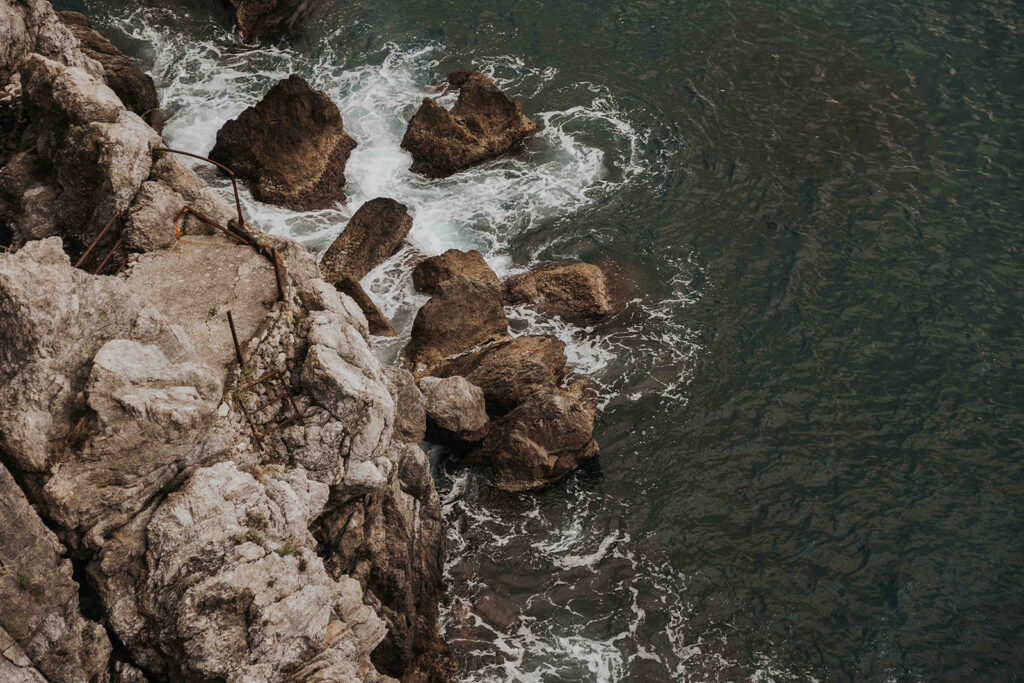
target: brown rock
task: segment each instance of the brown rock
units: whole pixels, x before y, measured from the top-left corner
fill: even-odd
[[[599,448],[593,438],[593,429],[596,407],[585,382],[579,381],[566,388],[549,387],[538,390],[511,412],[494,422],[490,433],[473,457],[490,463],[494,476],[494,484],[500,489],[513,492],[540,488],[560,480],[587,460],[598,456]]]
[[[365,291],[359,282],[350,276],[344,275],[334,283],[337,290],[349,296],[355,301],[366,317],[370,333],[374,335],[393,337],[397,336],[397,332],[389,321]]]
[[[565,263],[540,267],[530,272],[510,277],[505,282],[505,301],[510,304],[526,304],[547,315],[558,316],[573,322],[583,322],[607,316],[613,312],[613,304],[609,294],[604,270],[594,265],[583,263]]]
[[[488,410],[493,413],[503,413],[511,410],[540,388],[560,385],[565,373],[566,357],[564,352],[565,344],[551,335],[531,335],[518,337],[507,342],[493,345],[479,351],[450,360],[437,370],[436,375],[444,377],[460,375],[483,390]]]
[[[420,108],[410,122],[400,147],[412,153],[414,161],[411,170],[435,178],[445,177],[472,165],[501,155],[539,130],[539,126],[523,114],[521,105],[499,89],[492,79],[482,73],[456,72],[449,77],[449,85],[460,90],[459,98],[454,108],[449,112],[431,98],[425,98]]]
[[[489,589],[485,589],[473,599],[473,610],[486,622],[495,628],[502,631],[509,631],[519,624],[519,618],[514,605],[509,601]]]
[[[460,275],[484,285],[497,293],[501,292],[502,284],[478,250],[463,251],[452,249],[439,255],[428,258],[416,265],[412,275],[415,289],[422,292],[433,292],[439,284],[456,275]]]
[[[457,276],[440,284],[432,297],[418,312],[413,324],[410,341],[403,352],[417,369],[429,368],[454,355],[468,351],[479,345],[506,338],[508,323],[501,301],[493,292],[476,282]]]
[[[320,10],[325,3],[321,0],[229,0],[234,12],[238,30],[243,40],[252,41],[262,36],[285,33],[293,29],[297,22]]]
[[[391,199],[377,198],[365,203],[352,217],[341,234],[337,237],[324,255],[320,267],[325,279],[331,282],[338,281],[344,274],[360,280],[375,267],[399,250],[403,241],[412,227],[412,219],[405,206]]]
[[[72,11],[63,11],[58,13],[59,18],[81,43],[80,48],[85,55],[99,61],[104,67],[104,79],[108,86],[115,92],[127,109],[139,115],[153,128],[158,132],[162,132],[166,118],[160,109],[159,101],[153,78],[136,66],[103,35],[92,27],[85,15]]]
[[[248,108],[218,131],[216,144],[209,157],[232,169],[236,174],[251,181],[254,194],[259,200],[298,210],[322,209],[344,200],[345,165],[356,144],[345,132],[340,111],[324,92],[313,89],[301,76],[293,75],[271,88],[258,104]]]
[[[382,365],[383,373],[390,385],[389,390],[395,402],[394,438],[404,443],[418,444],[424,440],[427,427],[426,422],[425,400],[423,395],[417,386],[413,374],[407,370],[394,365]]]
[[[482,390],[462,377],[454,376],[449,378],[427,377],[420,380],[419,387],[423,394],[426,407],[428,429],[427,434],[428,440],[459,448],[480,442],[490,430],[490,421],[486,411],[484,394]]]

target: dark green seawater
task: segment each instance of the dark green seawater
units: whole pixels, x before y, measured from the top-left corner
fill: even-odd
[[[501,273],[554,259],[615,260],[638,282],[634,300],[623,314],[590,330],[533,321],[568,340],[576,371],[601,382],[600,462],[544,493],[512,496],[490,489],[484,475],[439,464],[437,473],[452,534],[445,625],[468,681],[863,680],[1016,680],[1024,677],[1024,5],[1012,1],[708,2],[565,0],[558,2],[341,2],[302,35],[269,50],[243,46],[218,25],[224,11],[191,4],[191,16],[112,0],[57,4],[84,10],[153,72],[170,115],[167,139],[202,154],[219,126],[293,70],[332,95],[360,146],[350,163],[350,207],[303,216],[247,201],[247,210],[266,226],[322,250],[363,200],[382,194],[396,196],[415,212],[413,245],[426,254],[452,247],[481,248]],[[493,73],[546,128],[523,153],[442,182],[411,177],[397,140],[427,88],[452,70],[473,67]],[[406,332],[417,305],[402,256],[369,277],[372,292]],[[509,601],[520,615],[517,627],[502,634],[475,623],[473,598],[488,592]],[[520,310],[517,330],[534,319]]]

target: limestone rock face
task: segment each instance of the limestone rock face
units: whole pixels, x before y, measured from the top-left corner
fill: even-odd
[[[400,146],[411,153],[414,161],[411,170],[433,178],[445,177],[479,162],[499,156],[539,130],[538,125],[523,114],[521,105],[506,94],[487,76],[481,73],[455,72],[448,77],[448,86],[459,89],[459,99],[451,111],[446,110],[432,98],[425,98],[420,108],[412,118]]]
[[[507,338],[508,321],[500,299],[487,287],[459,276],[441,283],[430,300],[420,308],[414,320],[410,341],[402,352],[417,370],[431,368],[453,355],[466,352],[482,344]]]
[[[0,327],[0,378],[0,418],[6,426],[0,435],[0,446],[23,477],[43,511],[75,536],[92,532],[94,544],[106,528],[115,528],[135,515],[155,492],[183,468],[205,456],[196,439],[214,414],[221,390],[219,380],[200,364],[190,340],[120,280],[93,277],[71,267],[58,239],[30,243],[18,252],[0,259],[0,314],[7,323]]]
[[[278,35],[290,31],[297,23],[320,10],[326,4],[321,0],[229,0],[234,11],[238,30],[243,40],[252,41],[265,35],[269,36]]]
[[[371,270],[398,251],[412,227],[413,222],[406,206],[387,198],[377,198],[367,202],[359,208],[339,235],[325,253],[320,265],[323,276],[328,282],[336,282],[346,275],[358,281],[363,279]]]
[[[438,369],[436,374],[441,377],[462,376],[483,391],[489,412],[501,414],[511,410],[540,388],[559,386],[565,374],[566,360],[564,343],[550,335],[524,335],[500,344],[491,345],[481,350],[449,360]]]
[[[559,480],[586,461],[598,455],[598,447],[593,438],[593,426],[596,408],[585,382],[575,382],[567,388],[548,387],[538,390],[508,414],[494,421],[493,428],[473,457],[490,463],[494,474],[494,483],[498,488],[508,491],[521,491],[541,488]]]
[[[336,288],[341,292],[352,298],[360,308],[366,317],[370,333],[374,335],[392,337],[397,336],[397,332],[389,321],[355,278],[348,275],[342,275],[335,283]]]
[[[21,68],[24,107],[31,124],[28,134],[35,141],[32,148],[14,155],[0,171],[0,217],[11,229],[16,247],[32,240],[57,235],[63,236],[65,249],[77,258],[113,216],[124,213],[151,172],[153,148],[160,144],[160,137],[141,118],[125,109],[114,92],[96,78],[83,70],[34,54],[22,59]],[[92,257],[97,264],[116,237],[112,232]]]
[[[506,302],[510,304],[526,304],[547,315],[561,317],[569,321],[578,322],[591,321],[613,313],[613,304],[609,294],[604,271],[596,265],[581,263],[566,263],[545,266],[523,274],[512,276],[505,281]]]
[[[324,92],[313,89],[301,76],[293,75],[273,86],[260,102],[242,112],[237,118],[227,122],[218,132],[216,144],[209,157],[232,169],[237,175],[250,181],[254,194],[259,200],[297,210],[330,208],[344,199],[345,165],[356,144],[344,130],[340,111]]]
[[[114,91],[129,110],[139,115],[158,132],[162,131],[166,118],[160,110],[155,84],[152,78],[136,66],[103,35],[91,27],[87,18],[78,12],[70,11],[62,11],[57,14],[61,21],[79,41],[81,53],[103,65],[103,80]]]
[[[0,84],[5,84],[20,67],[22,60],[34,52],[67,65],[83,69],[93,75],[101,75],[103,70],[100,64],[86,56],[79,48],[79,41],[61,22],[49,3],[44,0],[0,0]]]
[[[416,266],[412,274],[415,290],[423,292],[433,292],[440,283],[459,275],[483,285],[497,293],[502,292],[502,284],[478,250],[462,251],[453,249],[436,256],[425,259]]]
[[[71,562],[64,557],[65,550],[35,512],[7,469],[0,465],[0,571],[0,642],[0,681],[39,681],[46,680],[70,683],[104,680],[111,648],[103,627],[82,617],[79,607],[78,584],[73,580]]]
[[[413,374],[406,369],[395,366],[384,366],[384,373],[390,384],[390,391],[396,402],[396,419],[394,429],[395,438],[406,443],[417,444],[424,440],[426,429],[426,419],[425,400],[421,390],[417,387]]]
[[[309,479],[301,469],[277,473],[263,472],[258,479],[228,461],[197,470],[181,490],[172,494],[145,520],[145,542],[141,546],[133,544],[128,533],[113,539],[101,563],[93,569],[107,604],[115,606],[109,615],[113,626],[138,663],[170,680],[279,681],[294,671],[299,680],[380,680],[368,658],[386,632],[385,625],[363,601],[359,583],[351,578],[332,579],[326,572],[308,528],[328,501],[328,486]]]
[[[446,378],[426,377],[420,380],[419,385],[424,397],[426,407],[428,424],[428,433],[430,440],[457,448],[465,447],[481,441],[490,430],[491,425],[486,410],[484,395],[483,391],[462,377],[455,376]]]

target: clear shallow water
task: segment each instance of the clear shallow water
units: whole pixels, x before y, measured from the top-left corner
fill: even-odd
[[[333,96],[359,146],[349,163],[349,207],[302,215],[247,201],[245,210],[267,228],[324,249],[363,200],[391,195],[414,210],[412,248],[430,255],[451,247],[481,249],[500,274],[556,258],[614,259],[639,282],[635,300],[622,315],[589,331],[517,314],[515,325],[543,325],[569,342],[572,362],[603,385],[600,463],[540,495],[512,496],[493,491],[475,471],[437,471],[452,535],[446,624],[467,680],[557,681],[1014,679],[1024,676],[1024,350],[1024,189],[1024,10],[1014,2],[770,2],[346,3],[287,47],[254,49],[236,43],[198,3],[188,17],[106,0],[85,7],[122,47],[150,63],[171,119],[165,133],[172,144],[198,152],[210,150],[218,127],[260,97],[273,82],[296,70]],[[422,96],[448,71],[469,66],[492,72],[546,127],[524,153],[439,182],[412,177],[397,141]],[[372,294],[405,330],[422,300],[409,287],[406,251],[370,275]],[[500,636],[465,627],[464,604],[486,588],[508,599],[521,614],[518,629]]]

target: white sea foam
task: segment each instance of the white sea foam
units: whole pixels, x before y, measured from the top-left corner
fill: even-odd
[[[201,154],[209,152],[223,123],[259,100],[272,84],[294,72],[302,73],[340,106],[348,132],[359,142],[346,167],[348,203],[329,210],[298,213],[256,202],[243,187],[244,211],[266,231],[296,238],[314,250],[323,250],[365,200],[387,195],[409,206],[415,220],[408,246],[369,274],[363,284],[404,336],[417,309],[427,299],[412,290],[410,272],[415,256],[436,254],[450,248],[479,249],[500,277],[535,264],[512,262],[507,250],[517,239],[555,221],[581,215],[629,183],[644,182],[654,175],[645,148],[651,133],[631,123],[629,114],[601,84],[578,83],[576,104],[564,110],[531,113],[544,127],[521,154],[485,163],[447,179],[427,180],[409,172],[410,158],[399,146],[406,122],[436,80],[440,48],[437,44],[392,45],[356,69],[338,67],[345,61],[328,46],[314,60],[286,49],[243,47],[226,32],[210,27],[210,40],[197,41],[178,32],[173,18],[157,9],[141,10],[113,21],[126,33],[155,47],[154,73],[165,109],[173,114],[164,132],[170,145]],[[653,661],[679,677],[699,646],[686,640],[682,579],[633,555],[629,534],[614,529],[599,531],[607,503],[586,487],[570,484],[558,525],[533,497],[523,496],[513,512],[498,512],[479,502],[480,475],[466,469],[452,476],[441,500],[449,534],[447,573],[474,554],[496,553],[523,538],[536,539],[524,547],[521,566],[551,567],[554,588],[564,585],[562,574],[599,572],[608,562],[626,562],[637,578],[622,587],[631,600],[618,633],[597,635],[583,618],[567,626],[562,619],[536,620],[525,613],[514,633],[499,633],[474,615],[474,624],[491,631],[487,642],[472,645],[481,655],[500,654],[494,661],[464,675],[466,681],[515,681],[574,680],[585,670],[592,681],[619,681],[637,660]],[[602,329],[586,329],[521,308],[509,311],[514,332],[552,333],[564,342],[571,367],[601,382],[603,407],[620,394],[633,398],[653,392],[675,401],[682,400],[698,347],[680,312],[699,296],[692,284],[696,262],[680,263],[673,296],[659,302],[640,297]],[[558,73],[552,68],[528,64],[521,57],[497,55],[472,63],[526,101],[541,94]],[[666,596],[668,652],[639,640],[650,608],[640,606],[639,585],[654,586]],[[458,596],[442,606],[443,623],[451,627],[457,609],[473,610],[466,596],[483,587],[473,576],[458,579]],[[466,541],[461,525],[490,532],[484,546]],[[552,602],[543,591],[526,602],[559,611],[572,609]],[[208,180],[226,191],[226,181],[194,162]],[[378,346],[394,353],[404,341],[400,338]],[[595,129],[609,142],[600,147],[591,142]]]

